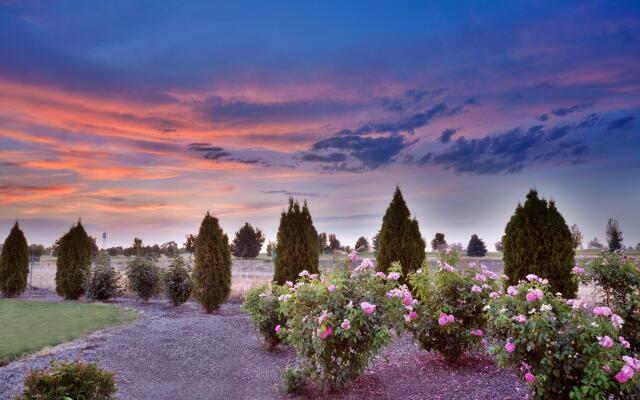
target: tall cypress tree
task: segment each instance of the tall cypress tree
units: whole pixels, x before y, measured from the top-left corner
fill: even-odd
[[[23,233],[20,229],[17,220],[6,239],[5,239],[0,256],[0,291],[4,297],[15,297],[21,294],[26,289],[29,270],[29,250],[26,239]]]
[[[382,226],[380,231],[377,255],[377,270],[386,272],[392,263],[396,261],[401,262],[404,277],[410,271],[414,271],[420,268],[425,258],[425,248],[426,244],[420,233],[419,225],[416,219],[411,219],[409,210],[404,200],[399,187],[396,188],[393,198],[383,218]]]
[[[575,256],[571,232],[564,219],[557,209],[553,201],[548,202],[540,198],[535,190],[529,190],[524,205],[518,204],[515,212],[506,226],[503,241],[504,272],[510,278],[510,282],[516,282],[523,279],[530,273],[548,279],[553,292],[560,292],[567,298],[574,297],[577,290],[577,285],[573,280],[571,274]]]
[[[83,295],[85,291],[84,286],[85,279],[89,270],[93,248],[93,244],[86,232],[80,221],[75,225],[59,240],[60,244],[57,254],[57,267],[55,279],[56,285],[56,292],[66,299],[76,300]]]
[[[471,257],[484,257],[487,252],[486,246],[482,239],[479,238],[477,234],[473,234],[471,237],[467,247],[467,255]]]
[[[211,313],[219,308],[222,303],[228,298],[231,288],[231,254],[228,238],[219,225],[218,219],[214,217],[207,212],[201,224],[195,243],[195,266],[193,274],[195,297],[202,305],[206,313]]]
[[[290,281],[295,281],[301,271],[306,270],[310,273],[318,273],[319,265],[320,245],[318,239],[318,234],[314,226],[306,201],[302,207],[290,197],[288,211],[282,211],[277,238],[274,281],[280,284]]]

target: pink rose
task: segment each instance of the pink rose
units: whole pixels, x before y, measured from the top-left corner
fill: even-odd
[[[634,371],[630,366],[626,365],[621,368],[621,369],[615,376],[615,378],[618,382],[623,383],[627,382],[630,379],[634,376]]]
[[[344,330],[349,330],[351,328],[351,324],[349,320],[348,319],[344,319],[341,325],[341,328]]]
[[[595,307],[593,310],[594,315],[599,316],[609,316],[613,314],[611,308],[602,306],[604,307]]]
[[[387,275],[387,279],[394,280],[398,280],[400,278],[400,274],[397,272],[392,272]]]
[[[529,383],[531,383],[535,381],[536,379],[535,375],[529,372],[528,371],[525,375],[525,380]]]
[[[327,285],[327,290],[330,292],[332,292],[336,290],[336,286],[332,284],[328,286]]]
[[[523,324],[525,324],[527,321],[527,317],[521,314],[520,315],[514,316],[512,319],[517,322]]]
[[[471,289],[471,292],[475,292],[477,293],[482,291],[482,290],[479,286],[475,285],[473,285]]]
[[[483,331],[480,329],[476,329],[478,330],[471,330],[470,333],[471,336],[475,336],[482,337],[483,335]]]
[[[614,315],[611,315],[611,321],[614,326],[619,329],[623,327],[622,326],[624,322],[623,318],[616,314],[612,314]]]
[[[499,294],[496,292],[491,292],[489,295],[490,298],[494,299],[499,297]]]
[[[518,294],[518,290],[514,287],[513,286],[509,286],[507,289],[507,294],[511,296],[514,296]]]
[[[386,276],[384,272],[380,272],[380,270],[378,273],[377,271],[375,275],[378,277],[385,278]]]
[[[631,347],[630,343],[628,341],[627,342],[623,336],[619,336],[618,338],[623,348],[628,349]]]
[[[448,315],[442,312],[441,311],[438,321],[440,326],[444,326],[450,323],[454,322],[455,318],[452,314]]]
[[[599,336],[597,337],[599,345],[604,348],[609,348],[613,347],[614,343],[611,337],[607,336],[601,337],[603,336]]]
[[[507,342],[504,347],[505,347],[505,350],[509,353],[513,353],[511,352],[515,351],[515,344],[511,342]]]
[[[366,315],[370,315],[374,313],[376,309],[376,305],[368,303],[369,302],[362,302],[360,305],[361,309]]]
[[[276,325],[275,330],[276,333],[279,333],[280,332],[282,328],[281,325],[277,324],[279,325]]]
[[[319,333],[319,336],[322,341],[323,340],[327,339],[331,335],[333,331],[331,327],[329,326]]]
[[[414,311],[410,311],[408,315],[408,319],[411,320],[413,320],[417,318],[418,314]]]
[[[640,360],[633,358],[629,356],[623,356],[622,358],[626,365],[633,369],[634,370],[640,372]]]

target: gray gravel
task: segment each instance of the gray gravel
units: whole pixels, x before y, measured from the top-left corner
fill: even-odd
[[[225,303],[218,314],[205,315],[197,304],[190,302],[176,309],[160,299],[144,303],[122,297],[115,304],[137,310],[140,314],[140,319],[128,326],[108,329],[70,343],[58,346],[47,354],[39,354],[22,359],[0,368],[0,400],[9,399],[22,390],[22,382],[29,369],[47,367],[50,359],[98,362],[102,367],[115,373],[119,389],[117,396],[122,399],[273,399],[279,397],[275,387],[280,381],[280,371],[287,365],[295,362],[295,356],[290,349],[280,348],[273,352],[266,351],[252,329],[247,315],[242,312],[239,301]],[[511,372],[497,368],[490,358],[481,354],[467,354],[459,364],[448,364],[440,356],[420,351],[406,334],[397,340],[379,356],[362,377],[338,393],[319,393],[311,387],[301,398],[370,399],[527,399],[528,391],[525,384]],[[51,292],[40,290],[28,292],[23,298],[35,300],[62,301]]]

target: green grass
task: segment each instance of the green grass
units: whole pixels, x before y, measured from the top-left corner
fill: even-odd
[[[59,303],[2,299],[0,303],[0,366],[20,357],[37,351],[48,346],[54,346],[86,335],[97,330],[134,321],[137,317],[137,312],[106,304]]]

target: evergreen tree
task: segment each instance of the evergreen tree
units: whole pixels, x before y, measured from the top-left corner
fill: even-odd
[[[280,284],[298,279],[300,271],[306,270],[310,273],[318,273],[320,251],[317,232],[314,226],[306,201],[302,207],[290,197],[288,211],[282,211],[277,238],[274,281]]]
[[[377,256],[377,270],[386,273],[391,264],[397,260],[402,264],[404,278],[409,271],[414,271],[420,268],[425,259],[425,248],[426,244],[420,233],[419,226],[416,219],[411,219],[409,210],[398,187],[397,186],[391,202],[385,213],[380,233]]]
[[[445,239],[445,234],[443,233],[436,233],[434,238],[431,242],[431,245],[434,252],[436,251],[440,251],[448,249],[447,248],[447,243]]]
[[[235,237],[232,243],[232,253],[235,257],[248,258],[254,258],[258,256],[265,240],[264,236],[260,229],[253,227],[250,223],[245,223],[235,235]]]
[[[26,289],[29,270],[29,248],[25,237],[19,226],[18,222],[16,221],[8,236],[5,240],[0,255],[0,291],[4,297],[15,297],[21,294]]]
[[[93,244],[86,232],[80,221],[65,234],[60,239],[60,244],[58,249],[57,266],[55,279],[56,285],[56,292],[66,299],[76,300],[85,293],[84,282],[89,272],[93,248]]]
[[[485,244],[482,239],[479,238],[477,234],[473,234],[470,239],[469,243],[467,247],[467,255],[471,257],[483,257],[486,255],[487,251]]]
[[[373,251],[376,255],[377,254],[379,246],[380,231],[378,231],[372,238],[372,245]]]
[[[230,292],[231,284],[231,256],[228,238],[219,225],[218,219],[214,217],[207,212],[201,224],[195,243],[195,268],[193,274],[195,298],[200,302],[207,313],[212,313],[226,300]]]
[[[368,251],[370,246],[368,241],[365,237],[361,236],[356,242],[354,248],[356,252],[364,252]]]
[[[617,220],[610,218],[608,221],[607,226],[606,233],[609,251],[612,252],[622,249],[622,240],[623,242],[622,232],[620,228]]]
[[[577,285],[572,278],[571,271],[574,265],[575,252],[573,247],[574,243],[571,233],[564,219],[557,209],[553,201],[548,202],[539,198],[536,190],[529,190],[524,205],[518,204],[515,212],[506,226],[503,242],[504,249],[503,254],[505,274],[510,277],[510,283],[525,279],[526,275],[533,274],[549,280],[553,292],[560,292],[567,298],[575,297]]]

